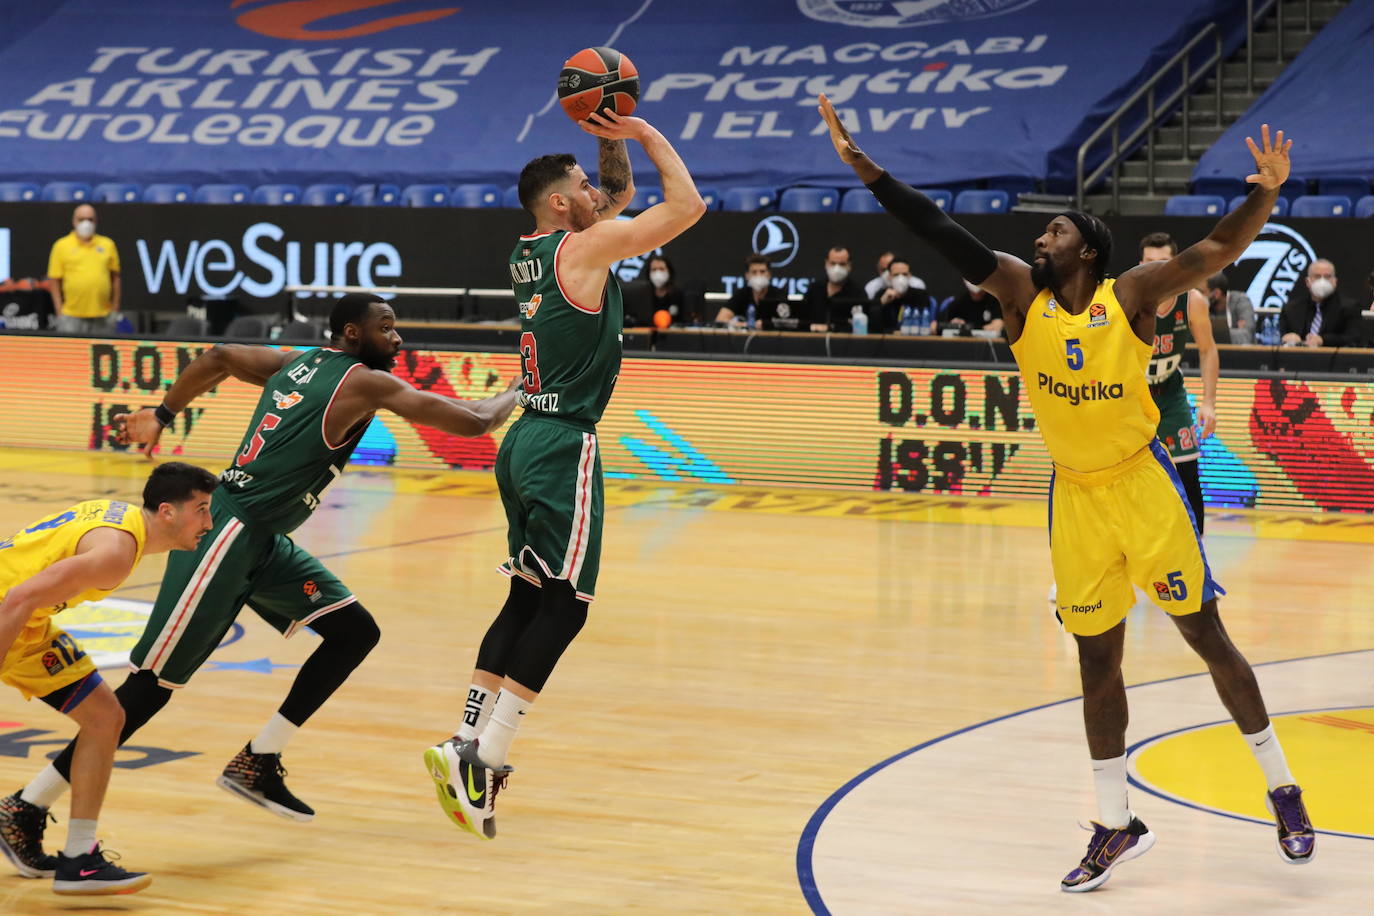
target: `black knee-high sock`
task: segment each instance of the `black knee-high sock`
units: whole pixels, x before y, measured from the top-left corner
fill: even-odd
[[[167,704],[173,690],[158,685],[156,674],[150,671],[138,671],[129,675],[123,683],[114,692],[125,712],[125,724],[121,733],[119,744],[124,745],[132,734],[144,725]],[[70,781],[71,765],[78,734],[59,754],[53,761],[53,765],[64,778]]]
[[[355,602],[323,616],[308,626],[323,638],[321,643],[301,667],[286,698],[278,710],[283,717],[299,727],[335,692],[378,642],[380,631],[369,612],[359,603]]]
[[[556,664],[586,622],[588,607],[587,603],[578,599],[571,584],[565,580],[545,580],[538,612],[527,627],[512,651],[506,670],[506,676],[536,693],[542,691]]]

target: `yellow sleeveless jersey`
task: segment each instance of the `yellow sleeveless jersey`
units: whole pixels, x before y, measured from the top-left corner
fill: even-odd
[[[81,538],[96,527],[112,527],[129,533],[137,540],[135,566],[142,555],[147,537],[141,507],[129,503],[107,500],[89,500],[43,519],[11,536],[0,539],[0,599],[12,588],[57,562],[75,554]],[[86,590],[64,604],[35,610],[6,657],[22,654],[26,648],[46,640],[51,617],[71,605],[102,598],[115,588]]]
[[[1150,394],[1146,373],[1153,346],[1138,339],[1115,295],[1113,278],[1098,284],[1088,309],[1075,316],[1056,304],[1050,289],[1041,290],[1027,311],[1023,332],[1011,348],[1021,370],[1033,412],[1054,463],[1082,473],[1108,469],[1137,454],[1154,440],[1160,414]]]

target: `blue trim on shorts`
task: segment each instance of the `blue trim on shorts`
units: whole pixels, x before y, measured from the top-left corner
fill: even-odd
[[[1202,599],[1204,603],[1226,593],[1224,589],[1213,578],[1198,530],[1197,522],[1180,477],[1167,451],[1159,440],[1155,437],[1150,446],[1152,454],[1168,475],[1180,500],[1188,514],[1194,533],[1196,542],[1204,565],[1204,577]]]
[[[97,688],[104,682],[98,671],[94,671],[79,680],[67,685],[39,698],[45,703],[57,711],[65,714],[69,713],[77,707]]]

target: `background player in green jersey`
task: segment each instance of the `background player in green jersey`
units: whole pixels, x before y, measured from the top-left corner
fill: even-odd
[[[510,768],[504,764],[514,735],[560,657],[585,622],[598,571],[603,507],[601,466],[595,425],[609,400],[620,367],[622,314],[621,290],[609,267],[623,258],[653,251],[695,224],[706,208],[685,166],[667,140],[644,120],[607,115],[582,122],[583,129],[599,138],[601,190],[596,189],[571,154],[541,156],[524,166],[519,181],[520,200],[536,222],[533,231],[516,242],[509,264],[521,317],[522,405],[526,409],[504,438],[497,460],[497,478],[508,521],[508,556],[502,570],[512,578],[509,598],[481,642],[462,720],[455,736],[423,754],[446,819],[482,838],[495,837],[494,796]],[[665,199],[630,220],[615,220],[634,194],[625,143],[628,138],[639,142],[659,173]]]
[[[147,444],[150,454],[163,428],[198,396],[232,376],[264,390],[233,464],[224,471],[212,507],[212,529],[195,551],[172,554],[148,625],[130,656],[135,670],[115,692],[126,714],[121,745],[165,705],[173,689],[184,685],[222,639],[244,604],[288,637],[306,625],[323,639],[304,663],[278,712],[226,767],[218,783],[233,794],[292,820],[311,820],[315,812],[285,788],[280,754],[298,727],[325,702],[373,647],[381,634],[368,611],[324,565],[286,536],[318,507],[322,490],[339,474],[377,409],[387,409],[409,420],[462,436],[481,436],[502,425],[516,404],[516,386],[485,400],[467,402],[416,389],[390,373],[401,343],[391,305],[373,295],[351,294],[337,301],[331,313],[332,347],[290,351],[266,346],[220,345],[204,351],[182,372],[159,407],[116,417],[126,441]],[[23,799],[45,810],[67,789],[73,749],[70,744],[23,792]],[[42,818],[37,819],[19,845],[41,853]]]
[[[1213,434],[1216,423],[1216,397],[1219,374],[1219,355],[1211,328],[1207,299],[1201,291],[1194,289],[1160,303],[1156,311],[1154,350],[1148,369],[1151,394],[1160,412],[1157,436],[1168,450],[1183,483],[1199,535],[1204,529],[1204,506],[1199,467],[1202,440]],[[1195,425],[1180,366],[1189,341],[1197,344],[1204,394],[1197,406],[1197,421]],[[1140,264],[1168,260],[1178,253],[1178,245],[1168,233],[1156,232],[1142,238],[1140,244]]]

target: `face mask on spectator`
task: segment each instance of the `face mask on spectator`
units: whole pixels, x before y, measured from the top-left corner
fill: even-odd
[[[880,277],[885,288],[890,288],[892,284],[891,274],[888,269],[885,269],[880,272]]]
[[[911,286],[911,279],[909,275],[902,274],[892,276],[891,281],[891,289],[895,292],[900,295],[909,290]]]
[[[1330,280],[1324,277],[1311,281],[1310,290],[1313,298],[1318,301],[1323,301],[1334,292],[1335,284]]]
[[[665,270],[654,270],[649,273],[650,281],[655,288],[661,288],[667,285],[670,277],[669,272]]]
[[[847,265],[829,264],[826,268],[827,277],[831,283],[842,283],[849,275],[850,269]]]
[[[75,227],[76,233],[81,240],[88,240],[94,235],[95,227],[95,221],[86,219],[78,221]]]
[[[756,274],[748,277],[747,282],[750,288],[756,292],[763,292],[767,291],[771,284],[771,279],[769,276]]]

